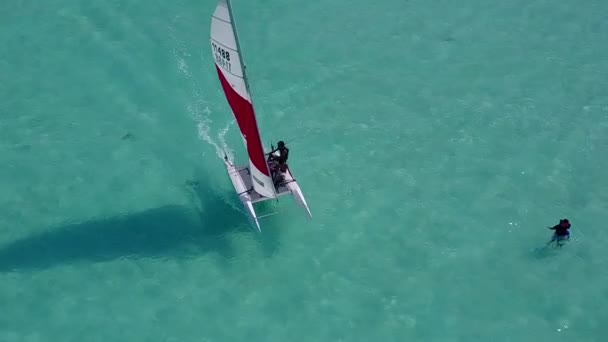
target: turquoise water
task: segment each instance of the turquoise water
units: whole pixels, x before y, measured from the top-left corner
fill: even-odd
[[[7,0],[0,3],[0,182],[0,341],[603,341],[608,331],[608,263],[606,223],[608,151],[608,4],[604,1],[430,1],[291,1],[233,1],[262,136],[265,141],[290,140],[290,163],[313,211],[312,222],[290,199],[267,205],[260,212],[282,211],[262,221],[263,234],[252,232],[236,198],[220,157],[223,148],[243,162],[247,158],[215,74],[207,37],[215,1],[25,1]],[[566,216],[573,224],[573,239],[561,250],[543,247],[551,234],[546,228]]]

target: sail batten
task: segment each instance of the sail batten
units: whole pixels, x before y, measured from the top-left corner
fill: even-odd
[[[227,100],[239,127],[248,154],[253,188],[259,194],[265,197],[273,198],[277,197],[273,182],[271,178],[261,141],[243,62],[229,0],[219,0],[211,21],[211,33],[210,42],[219,80]]]

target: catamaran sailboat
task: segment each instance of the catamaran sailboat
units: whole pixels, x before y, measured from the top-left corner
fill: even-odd
[[[298,205],[304,208],[310,219],[312,215],[301,190],[288,167],[284,172],[276,171],[283,180],[276,184],[272,179],[268,163],[262,145],[246,74],[231,7],[230,0],[219,0],[216,8],[212,17],[210,39],[212,51],[219,79],[229,105],[238,124],[249,158],[249,165],[237,166],[225,155],[224,160],[227,171],[239,198],[258,230],[261,231],[259,219],[265,216],[257,217],[253,204],[260,202],[276,199],[281,196],[291,194]],[[278,157],[278,153],[270,151]]]

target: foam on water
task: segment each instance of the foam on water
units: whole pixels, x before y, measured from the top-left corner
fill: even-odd
[[[173,49],[173,54],[177,63],[178,69],[191,84],[193,102],[187,105],[187,109],[191,116],[197,125],[198,134],[199,138],[208,143],[215,148],[216,153],[219,158],[223,160],[225,154],[230,160],[234,160],[234,155],[233,150],[229,148],[225,140],[225,137],[232,124],[228,122],[225,127],[218,132],[217,137],[217,141],[211,137],[210,132],[212,125],[212,113],[202,95],[200,88],[190,72],[188,65],[184,57],[191,57],[191,54],[187,52],[186,44],[175,36],[175,29],[169,25],[170,36],[178,47]],[[177,16],[175,20],[180,19]]]

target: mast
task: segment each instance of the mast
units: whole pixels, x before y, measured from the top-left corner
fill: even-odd
[[[249,93],[250,101],[253,107],[253,97],[250,89],[247,75],[246,70],[246,65],[244,61],[243,53],[241,48],[237,29],[231,4],[231,0],[226,0],[228,9],[229,15],[231,19],[231,24],[235,39],[236,47],[239,52],[239,56],[241,60],[242,67],[243,77],[248,93]]]
[[[231,3],[231,0],[226,0],[231,24],[234,34],[235,39],[236,47],[239,52],[239,57],[241,60],[242,70],[244,82],[248,93],[251,104],[254,109],[254,120],[256,120],[256,127],[257,125],[257,119],[255,116],[255,107],[252,93],[250,88],[247,74],[246,69],[246,64],[244,60],[243,53],[240,43],[234,14]],[[266,170],[270,175],[270,170],[267,163],[265,163]],[[276,192],[273,186],[272,190],[278,201],[278,196],[276,196]],[[258,126],[258,132],[261,130]]]

